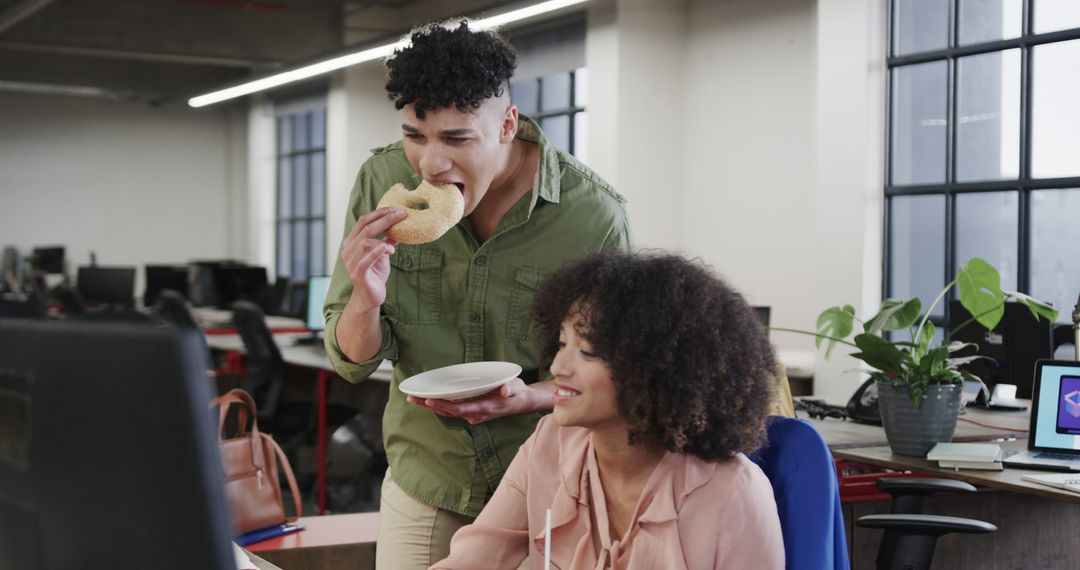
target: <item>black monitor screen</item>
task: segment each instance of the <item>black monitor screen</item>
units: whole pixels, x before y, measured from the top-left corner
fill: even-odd
[[[46,273],[53,274],[61,274],[65,273],[65,248],[60,246],[54,247],[38,247],[33,250],[33,266],[37,269]]]
[[[188,266],[156,265],[149,265],[145,267],[146,285],[143,297],[145,306],[149,307],[155,304],[160,293],[165,290],[175,290],[186,298],[188,294]]]
[[[178,570],[235,568],[230,544],[231,530],[217,445],[216,422],[208,408],[213,386],[204,371],[203,340],[193,333],[128,324],[56,323],[0,319],[0,569],[40,570],[68,568],[106,569],[147,568]]]
[[[212,272],[217,305],[220,308],[225,309],[230,308],[233,303],[240,300],[249,301],[264,307],[269,286],[266,268],[257,266],[219,266],[212,268]]]
[[[989,331],[973,320],[952,334],[951,340],[978,344],[978,350],[969,348],[953,354],[954,357],[977,354],[990,357],[993,361],[980,359],[964,367],[980,378],[991,388],[998,383],[1016,384],[1018,398],[1031,398],[1036,359],[1052,357],[1052,322],[1043,318],[1036,320],[1026,306],[1015,302],[1006,302],[1004,315],[996,327]],[[953,331],[971,319],[971,315],[956,299],[950,303],[950,317],[949,330]]]
[[[108,267],[84,266],[78,268],[77,288],[84,301],[91,304],[103,304],[132,306],[134,297],[135,267]]]

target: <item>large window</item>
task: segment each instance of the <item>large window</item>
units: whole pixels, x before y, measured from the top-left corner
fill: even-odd
[[[1061,321],[1068,321],[1080,290],[1080,3],[1075,0],[891,0],[890,25],[885,241],[885,294],[894,298],[918,296],[928,303],[954,274],[956,267],[972,257],[983,257],[1001,271],[1003,288],[1023,291],[1057,306]],[[939,306],[934,316],[940,323],[945,317],[946,306]]]
[[[515,80],[511,82],[511,99],[518,107],[520,112],[536,120],[551,144],[585,161],[584,153],[586,146],[584,139],[587,128],[587,114],[585,110],[587,89],[587,68],[580,68],[575,70],[549,74],[541,77]]]
[[[326,247],[325,212],[326,196],[325,105],[286,106],[277,112],[277,151],[276,184],[277,188],[275,225],[276,241],[276,272],[278,277],[284,277],[294,281],[305,281],[309,276],[325,274]]]

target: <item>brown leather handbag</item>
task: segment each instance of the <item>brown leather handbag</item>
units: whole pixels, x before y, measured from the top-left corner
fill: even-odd
[[[295,513],[301,514],[301,502],[296,481],[287,457],[270,435],[259,432],[256,416],[256,405],[250,394],[243,390],[235,389],[211,401],[211,407],[220,406],[219,419],[220,452],[225,476],[225,488],[237,535],[283,523],[288,520],[285,512],[278,475],[279,460],[293,497]],[[222,435],[229,410],[233,404],[237,404],[238,429],[235,437],[225,439]],[[250,430],[247,424],[250,417]]]

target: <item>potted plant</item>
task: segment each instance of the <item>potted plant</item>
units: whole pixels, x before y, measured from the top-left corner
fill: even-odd
[[[838,342],[858,349],[851,355],[869,366],[871,379],[877,383],[879,407],[887,439],[894,453],[913,456],[925,456],[934,443],[951,440],[956,424],[963,380],[979,381],[985,394],[987,389],[983,381],[962,367],[983,356],[953,356],[959,351],[976,345],[950,341],[951,334],[966,326],[982,326],[989,330],[996,326],[1004,314],[1004,303],[1008,298],[1024,304],[1035,319],[1044,317],[1053,322],[1057,316],[1057,310],[1022,293],[1001,290],[999,272],[983,259],[973,258],[957,270],[955,279],[944,288],[923,312],[921,299],[886,299],[876,314],[864,321],[857,318],[853,307],[849,305],[828,308],[818,316],[816,333],[775,327],[774,329],[814,335],[819,349],[824,342],[828,358]],[[962,305],[973,317],[944,336],[943,342],[933,345],[936,328],[928,317],[954,286]],[[885,332],[910,330],[910,340],[888,339]],[[861,324],[861,331],[848,340],[856,328],[856,323]]]

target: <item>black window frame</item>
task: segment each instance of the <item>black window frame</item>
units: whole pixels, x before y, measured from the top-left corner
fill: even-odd
[[[885,119],[882,291],[884,299],[891,297],[892,273],[892,198],[906,196],[945,196],[945,256],[943,284],[951,282],[956,272],[956,198],[964,193],[1016,192],[1018,196],[1017,257],[1017,290],[1024,293],[1031,290],[1031,237],[1030,198],[1033,190],[1080,189],[1080,176],[1055,178],[1032,178],[1030,173],[1031,157],[1032,69],[1033,47],[1080,39],[1080,27],[1035,34],[1033,19],[1034,0],[1022,0],[1021,32],[1019,37],[962,45],[958,45],[960,0],[948,0],[948,47],[896,56],[896,17],[899,0],[885,0],[887,8]],[[957,71],[959,58],[974,55],[1003,52],[1012,49],[1020,49],[1019,151],[1019,171],[1016,179],[956,182],[957,110]],[[945,183],[896,185],[892,183],[894,95],[894,75],[897,69],[906,66],[943,60],[947,63],[946,170]],[[944,317],[933,316],[929,319],[939,326],[949,321],[949,308],[946,302]],[[1060,307],[1059,323],[1068,313],[1068,307]]]
[[[285,111],[275,113],[275,183],[274,202],[275,276],[294,282],[306,282],[311,276],[327,275],[326,258],[327,181],[326,152],[327,105],[324,100],[317,104],[307,105],[297,109],[290,109],[286,106]],[[290,207],[288,215],[281,215],[280,201],[282,197],[282,159],[288,159],[291,164],[294,157],[302,155],[309,157],[305,183],[307,189],[305,215],[296,215],[296,209]],[[282,241],[284,237],[281,231],[282,224],[289,226],[288,239],[294,240],[294,229],[299,223],[307,236],[304,254],[306,275],[293,275],[293,269],[296,263],[297,253],[293,245],[289,244],[288,263],[282,264]],[[307,130],[304,134],[304,139],[310,142],[304,149],[295,149],[289,144],[290,150],[283,152],[283,121],[290,121],[290,136],[294,134],[299,116],[307,116]],[[313,157],[321,153],[323,178],[321,188],[313,188]],[[323,138],[315,144],[310,144],[314,118],[321,112]],[[316,257],[315,238],[322,241],[322,255],[318,267],[323,270],[315,273],[313,261]],[[322,192],[322,214],[313,215],[314,192]],[[312,236],[312,227],[319,222],[323,223],[321,235]],[[289,180],[290,197],[295,197],[296,189]],[[289,177],[294,176],[290,168]]]
[[[515,85],[520,85],[527,81],[535,82],[537,109],[544,109],[536,113],[523,113],[533,119],[543,128],[543,120],[555,117],[567,116],[569,121],[568,140],[568,148],[564,149],[569,154],[577,156],[576,140],[577,128],[577,115],[586,112],[586,106],[577,101],[577,75],[579,71],[587,68],[578,68],[571,70],[553,73],[546,76],[516,80],[511,80],[511,90],[516,89]],[[545,109],[543,98],[545,78],[563,74],[569,74],[569,106],[552,109]],[[510,99],[514,101],[513,94]]]

